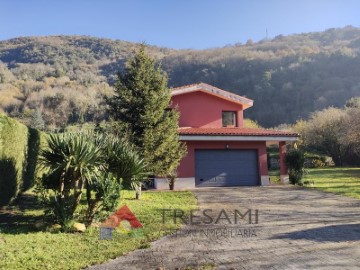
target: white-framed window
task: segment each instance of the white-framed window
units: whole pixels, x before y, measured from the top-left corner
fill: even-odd
[[[230,127],[228,126],[236,127],[237,125],[237,115],[236,111],[223,111],[222,114],[222,126],[225,127]]]

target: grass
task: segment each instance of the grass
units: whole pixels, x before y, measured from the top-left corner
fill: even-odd
[[[319,168],[307,169],[306,168],[307,172],[304,177],[305,187],[312,188],[320,189],[324,191],[352,197],[360,199],[360,168],[351,168],[329,167],[324,168]],[[278,184],[280,183],[279,170],[270,170],[269,175],[271,183]]]
[[[78,269],[106,261],[138,248],[146,248],[150,246],[150,242],[160,237],[169,231],[180,227],[180,223],[174,224],[170,218],[166,218],[166,223],[162,224],[162,209],[182,209],[187,215],[191,209],[197,208],[197,203],[193,193],[186,191],[163,192],[159,191],[151,191],[143,192],[142,200],[134,200],[134,191],[123,191],[120,205],[126,204],[142,223],[144,227],[129,234],[114,232],[113,240],[99,240],[99,228],[90,228],[84,234],[58,233],[52,233],[44,231],[36,231],[33,225],[38,220],[42,219],[43,210],[35,203],[33,195],[26,193],[22,200],[30,200],[25,204],[21,204],[10,209],[0,211],[0,265],[0,269],[10,269],[14,270],[21,269]],[[4,224],[1,220],[7,220]]]
[[[279,184],[280,182],[280,171],[278,170],[269,170],[268,173],[270,178],[270,182],[273,183]]]
[[[325,191],[352,197],[360,199],[360,168],[347,168],[332,167],[328,168],[324,168],[310,169],[309,168],[304,180],[310,183],[305,186],[318,189]]]

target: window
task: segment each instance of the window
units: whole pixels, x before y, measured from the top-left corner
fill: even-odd
[[[236,113],[235,111],[223,111],[222,114],[222,123],[223,127],[226,127],[231,126],[236,127],[237,124]]]

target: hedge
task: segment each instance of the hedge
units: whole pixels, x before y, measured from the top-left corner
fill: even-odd
[[[19,122],[0,113],[0,206],[8,205],[18,194],[20,192],[29,189],[32,185],[36,177],[36,169],[39,150],[41,146],[45,144],[45,135],[40,131],[27,127]]]

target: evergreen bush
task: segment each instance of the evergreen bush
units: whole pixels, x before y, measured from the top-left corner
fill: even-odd
[[[289,171],[289,179],[292,184],[296,184],[301,185],[303,184],[302,180],[304,172],[304,170],[305,156],[303,151],[298,149],[292,149],[287,153],[286,158],[286,163],[288,167]]]
[[[29,128],[13,119],[1,114],[0,115],[0,207],[9,204],[17,195],[21,191],[26,190],[32,186],[37,172],[37,160],[39,149],[45,142],[44,137],[45,135],[38,130]]]

